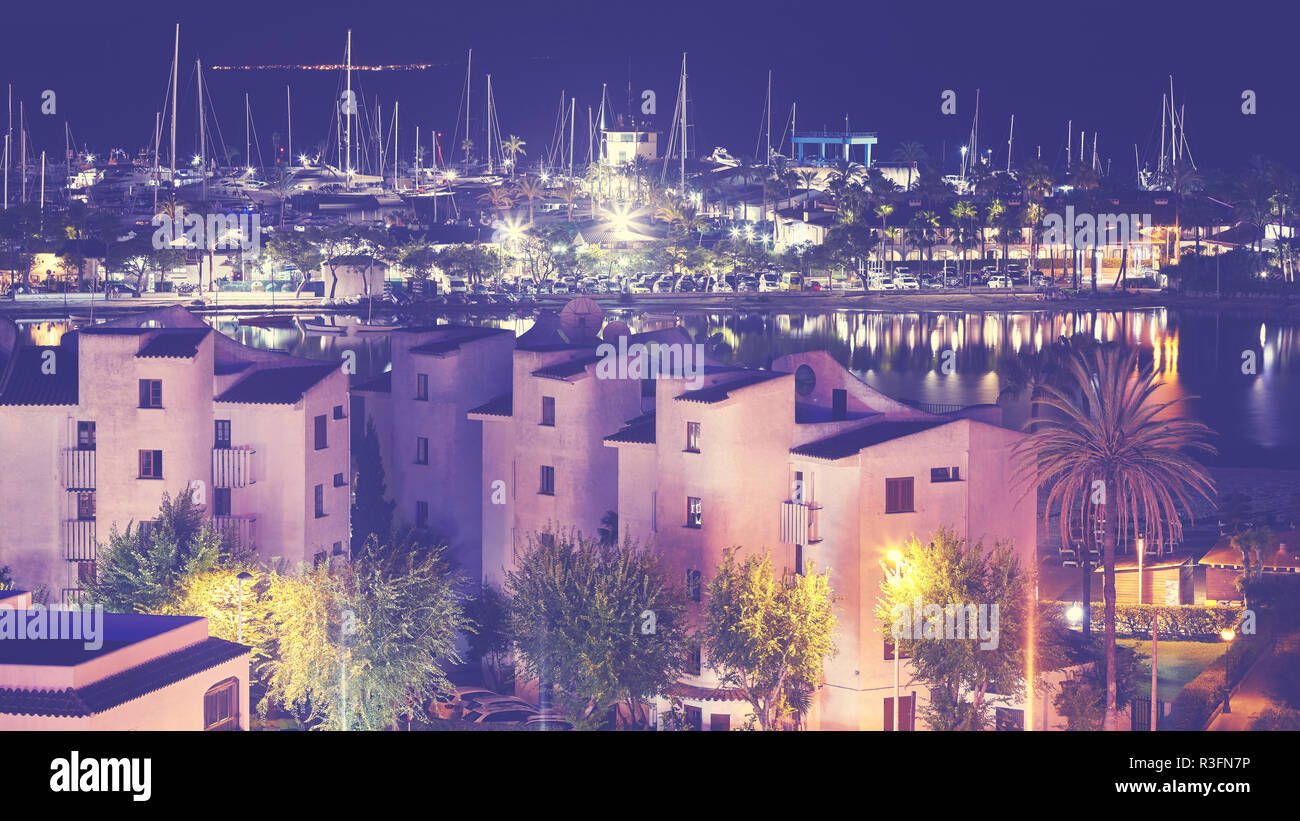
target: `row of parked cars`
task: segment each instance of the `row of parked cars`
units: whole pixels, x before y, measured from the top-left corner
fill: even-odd
[[[492,724],[521,725],[529,729],[544,730],[573,730],[573,725],[562,717],[553,713],[540,711],[537,707],[516,696],[503,695],[482,687],[467,686],[456,688],[449,693],[438,695],[430,704],[428,710],[432,717],[448,720],[456,720],[477,724]]]
[[[1017,286],[1045,287],[1051,283],[1049,279],[1041,270],[1027,271],[1019,263],[1009,263],[1001,273],[995,266],[985,266],[978,271],[960,273],[954,264],[946,264],[940,272],[933,274],[915,274],[906,266],[895,267],[891,272],[877,272],[867,275],[868,290],[900,291],[965,287],[1010,288]]]

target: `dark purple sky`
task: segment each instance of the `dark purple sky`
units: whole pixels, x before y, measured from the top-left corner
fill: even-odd
[[[953,160],[970,127],[976,87],[982,89],[981,143],[1004,165],[1009,115],[1016,114],[1015,160],[1028,159],[1041,144],[1043,159],[1062,164],[1067,120],[1073,118],[1075,130],[1100,131],[1100,152],[1117,172],[1132,173],[1134,142],[1145,160],[1158,152],[1160,99],[1172,72],[1186,114],[1191,152],[1200,165],[1237,167],[1253,152],[1288,160],[1300,105],[1292,46],[1298,16],[1287,5],[1243,0],[1206,13],[1193,4],[1106,1],[1070,4],[1004,0],[996,3],[752,2],[626,3],[621,0],[487,3],[370,2],[145,3],[124,4],[114,20],[110,4],[29,3],[7,8],[0,50],[0,82],[10,82],[30,113],[39,111],[42,89],[57,91],[56,116],[31,115],[37,149],[62,150],[65,118],[79,144],[136,149],[149,142],[170,66],[172,26],[181,23],[180,146],[193,147],[195,122],[194,64],[341,63],[346,29],[352,27],[356,63],[430,62],[441,66],[427,71],[355,74],[368,106],[378,94],[387,118],[394,98],[401,99],[403,144],[410,146],[415,126],[453,132],[464,79],[465,50],[474,47],[474,115],[481,130],[483,75],[492,72],[502,130],[526,138],[531,161],[550,143],[562,88],[576,97],[582,124],[587,106],[598,107],[602,81],[617,107],[625,103],[630,62],[634,91],[656,89],[661,115],[672,108],[681,52],[687,50],[697,147],[705,152],[724,144],[735,154],[751,155],[757,142],[768,68],[774,71],[773,128],[778,137],[796,100],[800,127],[851,126],[880,132],[879,157],[910,138]],[[226,144],[243,152],[243,92],[251,92],[254,120],[265,153],[272,132],[285,132],[284,84],[293,85],[295,143],[317,142],[333,124],[330,102],[340,78],[332,72],[209,72],[208,77]],[[940,115],[940,94],[947,88],[958,92],[958,115]],[[1249,118],[1240,112],[1242,89],[1258,93],[1258,114]]]

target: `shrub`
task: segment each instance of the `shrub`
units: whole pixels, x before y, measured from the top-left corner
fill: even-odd
[[[1250,729],[1254,731],[1300,731],[1300,710],[1287,708],[1273,707],[1262,712],[1252,723]]]
[[[1160,605],[1116,604],[1116,631],[1118,635],[1135,636],[1150,636],[1152,617],[1156,618],[1161,636],[1189,638],[1203,638],[1216,637],[1223,629],[1237,627],[1242,613],[1239,608],[1195,605]],[[1091,618],[1095,629],[1104,622],[1104,604],[1099,602],[1092,605]]]

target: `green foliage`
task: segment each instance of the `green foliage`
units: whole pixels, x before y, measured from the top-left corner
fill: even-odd
[[[1005,544],[986,552],[981,542],[971,545],[946,528],[938,532],[928,547],[914,537],[902,547],[902,573],[886,572],[876,610],[882,636],[910,656],[913,676],[931,689],[931,702],[922,712],[928,724],[936,730],[973,730],[988,726],[992,704],[1021,696],[1024,691],[1027,584],[1013,549]],[[984,609],[989,637],[971,636],[971,607]],[[923,635],[915,635],[915,609],[920,602]],[[944,637],[960,628],[960,635]]]
[[[682,673],[688,641],[684,623],[685,601],[682,590],[669,585],[658,555],[626,538],[621,545],[603,545],[570,530],[537,534],[519,559],[517,569],[507,574],[506,589],[510,598],[510,630],[522,670],[555,690],[555,704],[577,728],[597,725],[611,705],[623,702],[634,725],[644,726],[648,700],[669,688]]]
[[[394,503],[387,498],[385,475],[377,432],[372,419],[367,418],[363,439],[357,444],[354,454],[357,467],[353,489],[351,518],[352,530],[351,548],[354,554],[359,551],[369,538],[373,537],[381,543],[388,543],[392,534],[392,517]]]
[[[84,581],[83,586],[89,603],[103,605],[108,612],[139,613],[156,612],[175,597],[184,577],[216,566],[223,556],[222,540],[203,516],[203,509],[194,503],[192,489],[186,488],[173,498],[164,492],[158,518],[147,536],[132,531],[129,524],[125,533],[112,529],[108,546],[100,552],[98,579]]]
[[[508,601],[497,588],[485,584],[479,593],[466,601],[466,616],[476,629],[467,636],[467,643],[471,657],[485,662],[496,677],[501,680],[505,662],[510,650],[510,609]],[[502,681],[497,681],[497,690],[504,686]]]
[[[1098,636],[1084,646],[1075,662],[1085,665],[1062,682],[1054,700],[1057,711],[1067,719],[1067,730],[1089,731],[1100,729],[1105,714],[1106,672],[1107,655],[1102,637]],[[1116,645],[1116,663],[1117,703],[1128,704],[1143,693],[1142,687],[1145,680],[1141,674],[1138,655],[1133,648]]]
[[[268,700],[306,714],[315,729],[384,729],[407,718],[428,719],[423,707],[436,693],[451,690],[443,665],[461,663],[455,648],[456,636],[471,629],[456,588],[460,581],[450,573],[438,550],[428,555],[394,552],[385,560],[378,550],[365,550],[351,562],[339,558],[301,567],[299,575],[281,589],[276,602],[279,619],[279,660],[269,680]]]
[[[810,567],[805,574],[780,578],[774,573],[770,555],[749,555],[737,563],[738,547],[725,550],[723,562],[708,586],[703,650],[709,663],[725,685],[739,689],[751,705],[762,729],[772,730],[780,720],[797,717],[795,692],[820,686],[825,659],[834,655],[835,603],[827,573],[817,574]]]
[[[1294,709],[1278,707],[1272,707],[1259,714],[1252,723],[1250,729],[1254,731],[1300,731],[1300,709]]]
[[[1203,730],[1214,711],[1222,702],[1230,687],[1239,682],[1253,664],[1270,645],[1271,641],[1261,636],[1239,635],[1224,654],[1209,665],[1194,679],[1186,684],[1172,704],[1168,729],[1196,731]]]
[[[1225,628],[1235,628],[1240,621],[1242,613],[1240,608],[1217,606],[1183,605],[1115,604],[1116,635],[1150,637],[1152,618],[1157,619],[1157,627],[1162,638],[1200,638],[1217,637]],[[1104,616],[1104,604],[1094,601],[1091,606],[1091,619],[1094,624],[1101,623]]]

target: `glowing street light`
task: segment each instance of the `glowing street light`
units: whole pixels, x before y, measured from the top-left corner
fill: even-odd
[[[1236,634],[1234,630],[1230,628],[1225,628],[1220,633],[1221,639],[1229,645],[1226,654],[1226,687],[1224,695],[1224,704],[1222,712],[1225,714],[1231,713],[1230,695],[1233,684],[1232,677],[1232,666],[1231,643],[1236,638]]]
[[[1084,613],[1082,606],[1077,601],[1065,611],[1065,616],[1068,622],[1072,625],[1079,625],[1082,621]]]
[[[201,164],[202,160],[201,155],[195,155],[192,160],[192,165],[197,167]]]

